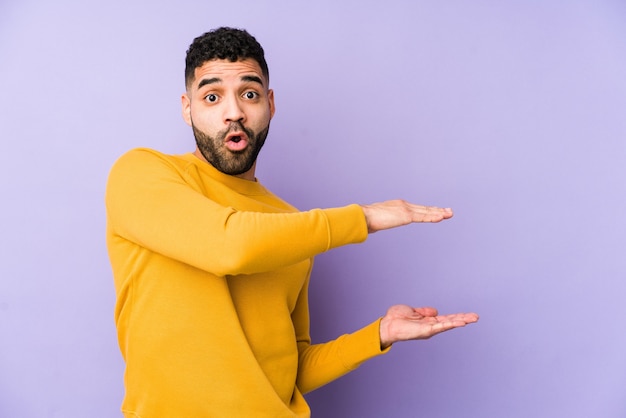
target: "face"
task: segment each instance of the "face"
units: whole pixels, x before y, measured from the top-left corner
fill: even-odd
[[[268,81],[263,75],[259,65],[255,60],[247,59],[235,62],[224,60],[212,60],[195,69],[193,82],[187,88],[187,92],[182,97],[183,117],[193,130],[197,146],[195,153],[198,157],[206,161],[223,173],[253,180],[256,159],[268,133],[270,121],[274,113],[274,104],[273,91],[268,88]]]

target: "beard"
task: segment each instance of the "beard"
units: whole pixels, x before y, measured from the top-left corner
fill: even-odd
[[[269,131],[269,121],[267,127],[257,133],[245,127],[239,122],[232,122],[230,126],[225,130],[220,132],[214,137],[200,130],[194,125],[192,120],[192,128],[199,151],[208,162],[219,171],[225,174],[232,175],[240,175],[250,170],[254,164],[260,151],[264,144]],[[249,140],[248,145],[243,151],[232,151],[226,148],[224,140],[229,133],[235,131],[244,131]]]

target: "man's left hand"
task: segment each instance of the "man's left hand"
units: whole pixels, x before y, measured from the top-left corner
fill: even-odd
[[[427,339],[440,333],[472,323],[477,322],[479,318],[476,313],[460,313],[445,315],[438,315],[438,311],[434,308],[428,307],[415,308],[405,305],[395,305],[390,308],[380,322],[380,328],[381,348],[384,349],[396,342],[410,340]]]

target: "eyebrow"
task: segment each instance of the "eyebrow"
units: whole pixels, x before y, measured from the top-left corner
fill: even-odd
[[[200,90],[203,86],[211,84],[216,84],[221,82],[222,80],[220,78],[214,77],[215,78],[203,79],[199,82],[197,89]],[[257,83],[263,86],[263,81],[260,77],[252,75],[246,75],[241,77],[241,81],[246,82],[252,82]]]
[[[259,84],[262,86],[263,86],[263,82],[261,78],[257,76],[249,75],[241,77],[243,78],[240,79],[245,82],[254,82]]]
[[[210,84],[215,84],[221,82],[222,80],[218,78],[212,78],[208,79],[202,79],[198,85],[197,89],[201,89],[204,86]]]

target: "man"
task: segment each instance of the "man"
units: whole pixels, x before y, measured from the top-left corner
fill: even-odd
[[[385,316],[353,334],[344,335],[329,343],[310,345],[307,291],[313,256],[338,246],[365,241],[367,234],[415,222],[437,222],[452,217],[452,210],[416,205],[400,201],[300,212],[268,191],[255,178],[256,157],[264,144],[275,109],[273,92],[269,87],[269,74],[262,47],[246,31],[220,27],[195,39],[186,54],[186,92],[182,97],[183,118],[192,128],[197,146],[194,153],[168,156],[149,149],[133,150],[119,159],[111,170],[106,193],[107,221],[107,241],[117,295],[115,315],[121,352],[126,362],[125,380],[126,394],[122,407],[126,417],[310,417],[310,410],[302,395],[358,367],[363,361],[386,352],[396,341],[428,338],[438,333],[477,321],[476,313],[439,316],[433,308],[391,307]]]

